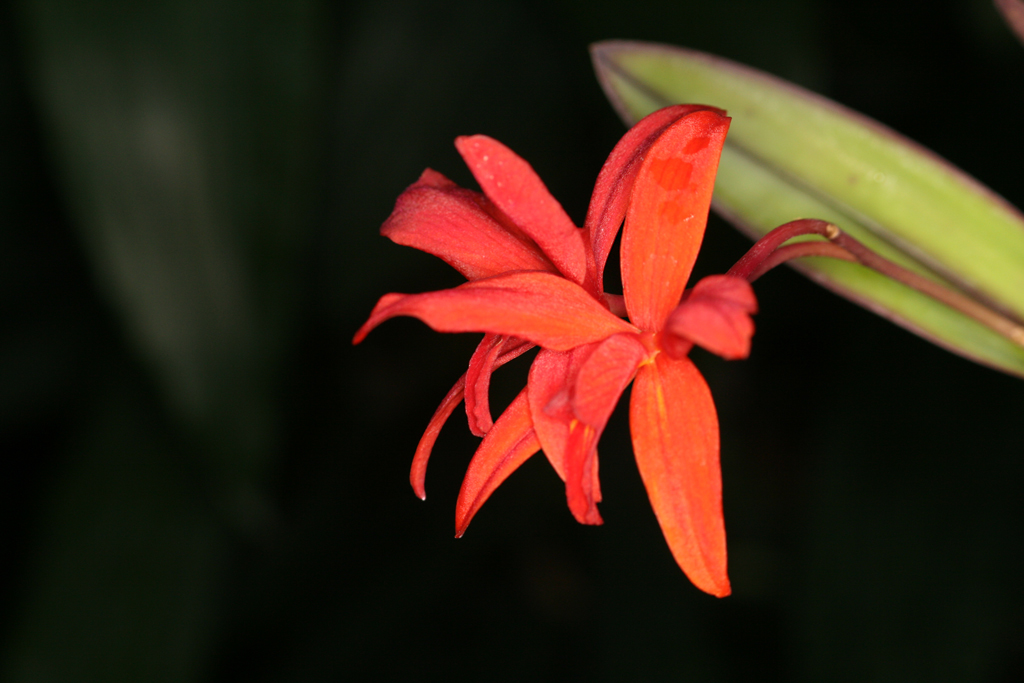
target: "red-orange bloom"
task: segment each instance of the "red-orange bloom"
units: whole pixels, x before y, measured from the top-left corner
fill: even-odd
[[[357,344],[376,325],[399,314],[417,317],[439,332],[486,332],[467,372],[441,404],[418,447],[410,479],[422,498],[424,468],[438,430],[465,394],[471,430],[485,436],[468,469],[457,504],[456,527],[460,536],[477,510],[504,479],[541,448],[565,484],[570,511],[581,523],[600,524],[597,442],[623,390],[634,382],[629,416],[636,460],[655,512],[675,559],[697,587],[719,597],[729,594],[722,501],[717,417],[708,387],[686,354],[694,342],[731,359],[747,355],[756,301],[747,281],[727,276],[706,277],[687,293],[685,286],[702,240],[718,161],[730,121],[723,112],[709,107],[686,105],[666,108],[642,120],[618,143],[599,175],[583,230],[577,229],[528,164],[501,144],[482,135],[457,140],[457,146],[485,194],[463,190],[430,170],[400,197],[382,232],[393,240],[434,253],[457,268],[471,281],[453,289],[414,295],[384,295],[354,339]],[[534,345],[542,347],[530,370],[528,384],[492,426],[485,398],[490,371]],[[602,270],[624,217],[621,251],[623,302],[603,293]],[[628,322],[610,312],[610,302],[628,314]]]

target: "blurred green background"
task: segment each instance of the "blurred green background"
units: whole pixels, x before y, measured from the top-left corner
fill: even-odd
[[[7,681],[267,681],[416,680],[1024,681],[1024,383],[950,355],[781,269],[757,282],[761,311],[751,359],[730,363],[696,352],[719,406],[733,596],[720,601],[696,591],[677,569],[662,539],[632,460],[625,413],[617,411],[602,441],[603,528],[580,527],[568,513],[561,484],[541,457],[530,461],[489,500],[463,540],[453,540],[454,499],[476,439],[454,418],[434,449],[425,504],[406,483],[414,446],[432,411],[465,366],[477,337],[434,334],[415,320],[391,321],[354,349],[349,339],[381,293],[451,287],[461,278],[436,258],[393,245],[376,233],[398,195],[427,165],[468,186],[473,183],[451,144],[457,134],[489,133],[527,158],[579,223],[600,165],[623,130],[591,74],[586,45],[607,38],[658,40],[714,52],[798,82],[886,123],[951,160],[1019,206],[1024,206],[1024,52],[986,0],[775,1],[379,0],[264,2],[35,2],[0,4],[0,404],[3,565],[0,678]],[[746,239],[713,217],[696,274],[723,272],[747,247]],[[492,400],[500,407],[523,385],[526,361],[497,373]]]

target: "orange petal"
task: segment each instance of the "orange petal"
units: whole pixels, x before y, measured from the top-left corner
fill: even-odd
[[[532,427],[526,389],[524,388],[499,418],[482,442],[470,463],[459,494],[456,511],[456,537],[461,537],[475,514],[498,486],[525,461],[541,448]]]
[[[597,444],[623,391],[632,379],[641,360],[647,355],[647,351],[635,335],[619,334],[600,342],[581,364],[573,380],[571,403],[573,418],[570,424],[565,457],[567,498],[570,509],[578,521],[599,525],[602,521],[595,507],[601,496],[597,487]]]
[[[700,110],[712,110],[724,115],[724,111],[701,105],[673,105],[659,110],[643,118],[628,131],[616,145],[600,171],[591,199],[584,225],[591,243],[597,276],[596,292],[603,292],[602,275],[609,252],[625,216],[627,206],[641,162],[651,146],[669,125],[688,113]]]
[[[546,348],[564,350],[599,340],[619,332],[635,332],[636,328],[615,316],[577,285],[559,276],[538,272],[519,272],[473,281],[456,288],[414,295],[388,294],[382,297],[366,322],[355,335],[352,343],[359,343],[375,327],[387,319],[398,316],[417,317],[435,330],[442,332],[485,332],[522,338]]]
[[[465,373],[451,389],[435,412],[417,446],[410,473],[410,482],[416,494],[421,500],[425,500],[425,476],[427,464],[440,430],[458,404],[463,398],[467,377]],[[522,340],[508,339],[504,344],[500,355],[494,360],[491,370],[496,369],[531,349],[533,345]]]
[[[456,407],[463,400],[465,383],[465,375],[463,375],[448,393],[435,412],[418,444],[413,460],[410,475],[410,482],[415,494],[422,500],[426,500],[425,485],[425,477],[427,465],[434,445],[441,429]]]
[[[418,181],[399,196],[393,212],[381,228],[381,233],[396,243],[412,247],[439,257],[455,268],[468,279],[473,280],[515,270],[556,270],[551,263],[529,239],[510,230],[488,213],[495,209],[482,194],[459,187],[439,173],[427,168]]]
[[[730,119],[712,110],[700,110],[686,115],[666,129],[649,150],[638,172],[627,212],[621,246],[621,265],[625,302],[631,321],[645,331],[659,331],[668,315],[680,300],[703,237],[719,159]]]
[[[466,376],[466,408],[470,431],[476,436],[483,437],[493,424],[489,404],[489,383],[493,370],[533,347],[533,345],[521,339],[488,334],[483,339],[472,356]]]
[[[531,366],[528,382],[528,393],[534,429],[546,456],[560,478],[565,482],[566,476],[565,456],[570,424],[573,418],[570,400],[571,382],[582,360],[592,349],[591,345],[566,351],[541,350]]]
[[[704,278],[698,282],[681,303],[669,316],[661,343],[668,354],[678,358],[686,355],[691,344],[696,344],[726,359],[741,359],[749,356],[754,324],[749,314],[757,312],[757,304],[753,289],[747,280],[725,275],[717,275]]]
[[[676,360],[659,353],[654,362],[640,367],[634,382],[630,407],[631,433],[638,466],[652,505],[674,558],[693,583],[702,590],[718,597],[731,593],[728,577],[719,456],[719,433],[716,413],[710,392],[702,376],[689,359]]]
[[[492,366],[504,343],[505,337],[493,334],[486,334],[471,358],[466,376],[466,393],[465,398],[467,418],[470,431],[476,436],[483,437],[493,424],[489,404],[489,384]]]
[[[578,229],[529,164],[498,141],[483,135],[457,137],[455,145],[486,195],[515,225],[533,239],[544,253],[566,277],[579,284],[583,284],[586,268],[586,254],[582,231]]]

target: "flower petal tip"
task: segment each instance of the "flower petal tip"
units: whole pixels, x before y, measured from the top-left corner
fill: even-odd
[[[715,597],[720,598],[729,597],[732,593],[731,586],[726,578],[724,585],[719,585],[708,589],[702,588],[702,590]]]
[[[682,303],[672,312],[666,324],[667,335],[698,345],[728,360],[743,359],[749,357],[754,324],[750,316],[757,311],[757,303],[751,285],[745,279],[728,276],[710,276],[699,281]],[[671,352],[672,344],[666,344],[667,349]]]

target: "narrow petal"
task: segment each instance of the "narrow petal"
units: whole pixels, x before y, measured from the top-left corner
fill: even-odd
[[[596,291],[603,292],[602,274],[611,248],[624,218],[635,180],[643,159],[651,146],[667,127],[683,116],[694,111],[707,109],[725,115],[724,111],[701,105],[673,105],[659,110],[643,118],[626,133],[612,151],[601,170],[594,188],[584,226],[591,244],[597,277]]]
[[[459,187],[439,173],[427,168],[418,181],[399,196],[393,212],[381,228],[381,233],[396,243],[412,247],[437,256],[455,268],[468,279],[472,280],[517,270],[544,270],[555,272],[555,267],[525,235],[518,235],[489,214],[494,208],[482,194]]]
[[[597,445],[600,435],[592,426],[573,420],[570,424],[569,434],[566,445],[566,491],[567,503],[570,511],[579,523],[591,525],[600,525],[604,523],[596,506],[600,499]]]
[[[580,421],[600,429],[604,427],[625,388],[633,378],[640,363],[647,355],[647,350],[635,334],[618,334],[603,340],[583,362],[574,380],[572,403],[573,415]]]
[[[466,378],[464,374],[450,390],[436,410],[418,444],[413,460],[410,473],[410,483],[416,495],[422,500],[426,500],[425,483],[426,468],[434,445],[441,429],[463,397]]]
[[[388,294],[381,298],[368,320],[355,335],[352,343],[359,343],[374,328],[385,320],[398,316],[410,316],[418,318],[438,332],[483,332],[519,337],[544,347],[556,350],[565,350],[602,339],[618,332],[635,332],[636,328],[613,315],[579,286],[559,276],[538,272],[519,272],[473,281],[456,288],[414,295]]]
[[[652,505],[670,549],[678,564],[697,587],[721,598],[731,592],[728,578],[719,457],[719,434],[716,411],[708,388],[702,376],[689,359],[675,360],[660,353],[653,363],[644,364],[637,373],[632,393],[630,414],[632,439],[638,466]]]
[[[571,400],[571,383],[582,361],[594,349],[592,344],[565,351],[541,350],[531,366],[528,381],[528,393],[533,426],[546,456],[560,478],[566,480],[565,454],[569,435],[569,427],[573,419]]]
[[[571,401],[572,407],[572,418],[569,424],[565,458],[567,500],[570,509],[578,521],[590,524],[601,524],[596,505],[601,498],[597,486],[597,444],[622,392],[632,379],[641,360],[647,355],[647,351],[634,334],[619,334],[600,342],[580,365],[573,381]]]
[[[578,229],[529,164],[498,141],[483,135],[458,137],[455,145],[486,195],[514,224],[528,235],[567,278],[579,284],[583,283],[586,270],[586,254],[582,231]]]
[[[442,427],[464,396],[464,390],[468,375],[464,374],[451,389],[435,412],[417,446],[410,473],[410,481],[415,493],[421,500],[425,500],[425,478],[426,468],[435,442]],[[531,349],[533,345],[521,340],[514,340],[518,343],[507,340],[501,354],[493,362],[492,371]]]
[[[525,461],[541,448],[532,427],[526,389],[524,389],[499,418],[482,442],[470,463],[459,494],[456,511],[456,537],[461,537],[475,514],[498,486]]]
[[[504,336],[486,333],[471,358],[466,376],[466,386],[465,403],[469,429],[474,436],[483,437],[493,424],[489,404],[489,391],[490,369],[503,344]]]
[[[686,355],[691,344],[696,344],[726,359],[741,359],[749,356],[754,324],[750,314],[757,312],[757,302],[751,285],[745,279],[723,275],[708,276],[700,280],[668,318],[662,343],[667,353],[677,358]]]
[[[649,150],[638,172],[627,212],[621,247],[621,265],[625,303],[631,320],[643,330],[658,331],[681,297],[701,243],[706,224],[717,167],[730,119],[712,110],[699,110],[684,116],[665,130]]]
[[[467,415],[470,431],[476,436],[483,437],[493,424],[489,404],[489,385],[492,371],[512,358],[505,359],[499,362],[499,357],[507,357],[512,352],[514,358],[534,346],[525,340],[500,335],[487,334],[478,346],[470,361],[468,370],[465,376],[466,388],[465,398]]]

